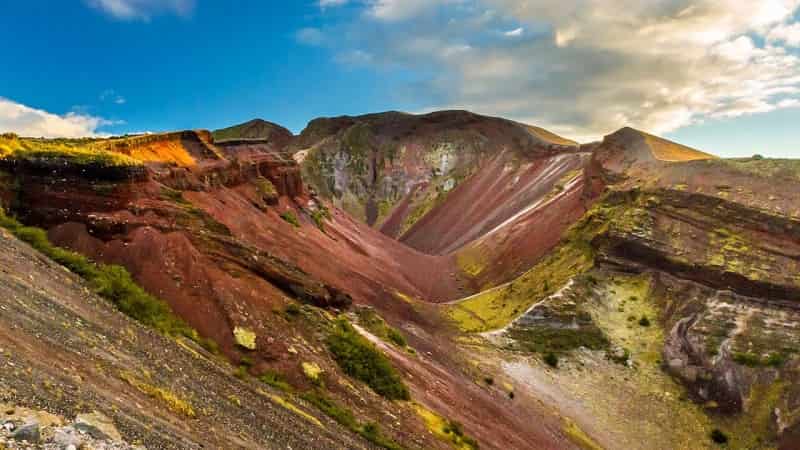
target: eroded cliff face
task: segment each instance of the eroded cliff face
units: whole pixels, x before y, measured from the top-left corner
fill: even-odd
[[[129,176],[110,178],[105,173],[119,169],[102,166],[76,169],[74,160],[65,170],[49,161],[43,170],[24,170],[19,166],[7,166],[3,174],[3,205],[24,222],[46,228],[51,241],[102,262],[123,265],[148,292],[166,301],[175,312],[203,336],[216,342],[227,359],[239,367],[240,377],[280,375],[280,381],[301,393],[319,389],[354,412],[357,424],[392,418],[380,426],[383,434],[412,448],[449,448],[448,439],[439,439],[449,420],[457,421],[486,448],[520,448],[532,442],[542,446],[563,446],[564,436],[549,431],[549,411],[539,405],[498,403],[498,394],[475,385],[465,360],[447,336],[453,332],[429,303],[459,296],[454,258],[419,253],[351,218],[304,188],[298,166],[282,148],[250,140],[213,143],[205,133],[184,132],[134,139],[129,142],[103,142],[112,153],[123,147],[129,157],[148,155],[149,159],[129,170]],[[387,400],[345,374],[326,349],[325,335],[334,323],[334,315],[343,312],[352,303],[372,306],[390,323],[403,328],[408,340],[408,350],[388,352],[401,370],[416,403],[400,404]],[[543,427],[525,428],[522,417],[539,416]]]
[[[797,191],[798,181],[789,163],[779,172],[780,184],[770,183],[760,171],[779,162],[722,161],[661,142],[660,153],[642,143],[651,137],[634,135],[630,129],[582,149],[593,152],[593,166],[609,186],[601,199],[566,233],[558,246],[532,269],[511,282],[451,305],[450,314],[465,330],[480,331],[492,344],[511,352],[502,364],[506,373],[518,381],[537,379],[532,389],[542,395],[553,395],[551,389],[559,390],[566,410],[581,418],[581,402],[606,405],[603,418],[584,421],[582,425],[589,429],[598,424],[605,430],[594,435],[603,443],[627,443],[625,448],[660,448],[711,447],[710,430],[721,429],[735,448],[792,448],[797,445],[798,412],[800,307],[800,222],[787,195]],[[547,364],[558,366],[553,382],[573,389],[547,387],[540,377],[548,378]],[[631,438],[626,425],[649,430],[644,445]],[[613,387],[629,404],[592,390]],[[593,367],[591,377],[578,375],[586,365]],[[685,157],[684,161],[664,160],[666,154]],[[668,428],[679,431],[667,436],[655,430]],[[672,410],[675,414],[666,419],[659,411]],[[680,402],[679,398],[689,399],[700,408]]]
[[[498,155],[504,154],[503,163],[520,165],[530,159],[577,148],[577,144],[546,132],[506,120],[481,116],[464,111],[445,111],[419,116],[401,113],[386,113],[363,116],[313,120],[290,148],[302,154],[304,173],[308,181],[324,198],[329,198],[353,216],[379,228],[392,237],[401,237],[423,216],[461,183]]]
[[[714,448],[710,434],[714,428],[728,436],[732,448],[793,448],[798,446],[800,335],[800,172],[792,162],[720,159],[632,129],[623,129],[601,142],[580,146],[538,128],[462,112],[445,112],[419,116],[396,113],[314,120],[299,138],[279,131],[276,139],[248,138],[216,142],[205,132],[184,132],[92,144],[140,163],[117,166],[49,157],[3,159],[0,196],[21,220],[47,228],[51,240],[101,261],[124,265],[148,291],[162,298],[200,333],[217,341],[225,355],[251,375],[279,372],[300,391],[319,387],[354,410],[360,421],[385,421],[387,435],[414,448],[448,448],[453,441],[434,424],[457,420],[486,448]],[[337,313],[347,314],[400,370],[416,404],[389,402],[341,372],[321,338]]]

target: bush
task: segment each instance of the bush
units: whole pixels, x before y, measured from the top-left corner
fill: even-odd
[[[341,319],[336,322],[333,330],[326,340],[327,347],[340,367],[349,375],[365,383],[381,396],[393,400],[409,400],[410,396],[407,388],[387,358],[353,328],[346,320]]]
[[[710,436],[713,442],[717,443],[718,444],[724,444],[728,443],[729,439],[727,435],[719,429],[715,429],[711,432]]]
[[[544,359],[545,363],[554,368],[558,368],[558,363],[559,361],[558,356],[551,352],[545,355]]]
[[[640,326],[644,327],[648,327],[652,324],[651,323],[647,316],[643,316],[638,322]]]

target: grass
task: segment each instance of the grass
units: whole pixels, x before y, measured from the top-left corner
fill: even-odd
[[[407,341],[400,331],[390,326],[371,308],[359,308],[356,313],[358,318],[358,323],[368,331],[386,342],[396,346],[402,349],[406,349],[407,345]]]
[[[387,357],[380,352],[375,346],[362,336],[345,319],[340,319],[334,324],[334,328],[326,340],[326,344],[334,359],[346,374],[365,383],[378,394],[390,400],[410,400],[409,391]]]
[[[89,140],[52,140],[19,138],[10,134],[5,134],[0,137],[0,158],[4,159],[22,161],[45,160],[65,160],[71,164],[80,165],[90,165],[102,167],[130,167],[143,165],[141,161],[119,153],[94,148]]]
[[[282,373],[276,371],[270,370],[266,370],[257,377],[262,382],[272,387],[285,392],[291,392],[293,389],[286,379]]]
[[[448,420],[420,404],[414,403],[414,407],[417,413],[423,420],[427,428],[439,439],[452,444],[456,449],[463,450],[479,450],[479,444],[475,440],[464,433],[463,428],[460,423]]]
[[[370,442],[383,448],[390,450],[402,450],[400,445],[382,434],[380,427],[374,423],[369,423],[363,424],[358,421],[352,411],[342,406],[318,390],[303,393],[300,397],[316,407],[323,413],[344,427],[360,435]]]
[[[299,228],[300,226],[299,220],[293,211],[287,211],[279,215],[282,219],[296,228]]]
[[[732,359],[738,364],[753,368],[762,367],[770,367],[777,368],[783,366],[787,360],[787,356],[779,353],[772,353],[765,357],[749,352],[733,352]]]
[[[609,345],[609,341],[601,330],[595,326],[587,325],[575,329],[558,327],[540,326],[529,328],[511,330],[512,336],[517,341],[520,347],[525,350],[546,355],[546,360],[549,355],[561,355],[582,347],[592,350],[599,350],[606,349]]]
[[[8,217],[0,207],[0,226],[6,229],[19,239],[27,243],[44,255],[85,279],[97,294],[113,303],[120,311],[132,318],[164,334],[172,336],[183,336],[193,340],[213,353],[219,352],[215,342],[200,337],[198,333],[174,314],[166,303],[148,293],[135,282],[129,272],[122,266],[97,263],[91,261],[83,255],[55,246],[50,242],[45,231],[39,228],[24,226],[14,218]]]

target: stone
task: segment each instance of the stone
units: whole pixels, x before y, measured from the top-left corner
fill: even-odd
[[[237,345],[249,350],[256,350],[256,334],[252,331],[246,328],[238,326],[234,328],[234,335]]]
[[[12,439],[18,441],[24,441],[30,444],[38,444],[41,438],[39,424],[38,422],[31,422],[23,425],[16,430],[11,436]]]
[[[77,448],[84,442],[80,435],[78,435],[75,429],[71,427],[64,427],[56,430],[53,436],[53,442],[61,447],[65,449],[70,447]]]
[[[96,439],[101,440],[108,440],[121,441],[122,437],[111,419],[99,412],[95,411],[91,413],[78,414],[75,422],[74,428],[80,432],[87,434]]]

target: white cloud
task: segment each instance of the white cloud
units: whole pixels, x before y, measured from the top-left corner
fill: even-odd
[[[190,14],[194,10],[195,4],[195,0],[84,0],[92,7],[99,9],[112,16],[118,19],[125,20],[148,20],[155,15],[165,13],[171,13],[183,16]]]
[[[377,19],[391,22],[394,21],[401,21],[409,19],[434,8],[440,4],[448,2],[445,0],[372,0],[368,11],[370,15]]]
[[[329,7],[333,7],[342,6],[348,3],[350,1],[346,0],[319,0],[318,4],[320,8],[324,9]]]
[[[13,132],[23,136],[36,137],[66,137],[70,138],[96,136],[103,134],[98,132],[98,128],[115,123],[105,119],[81,113],[72,112],[62,115],[54,114],[43,110],[37,109],[0,97],[0,132]]]
[[[105,102],[112,102],[118,105],[121,105],[127,102],[126,98],[118,94],[114,90],[110,89],[101,93],[99,97],[100,101]]]
[[[800,23],[794,23],[790,24],[784,24],[772,29],[767,36],[771,42],[781,42],[788,46],[796,47],[800,47]]]
[[[356,50],[369,57],[361,61],[379,66],[399,66],[435,75],[408,88],[417,99],[444,108],[465,108],[571,131],[570,135],[593,139],[626,125],[663,133],[704,120],[760,113],[794,105],[800,85],[800,58],[790,47],[800,40],[800,26],[794,19],[800,0],[658,0],[365,0],[364,14],[354,18],[336,51],[339,55]],[[507,39],[521,34],[525,39]]]
[[[315,46],[321,45],[325,43],[325,35],[320,29],[311,27],[299,29],[295,34],[295,39],[299,42],[303,44]]]

